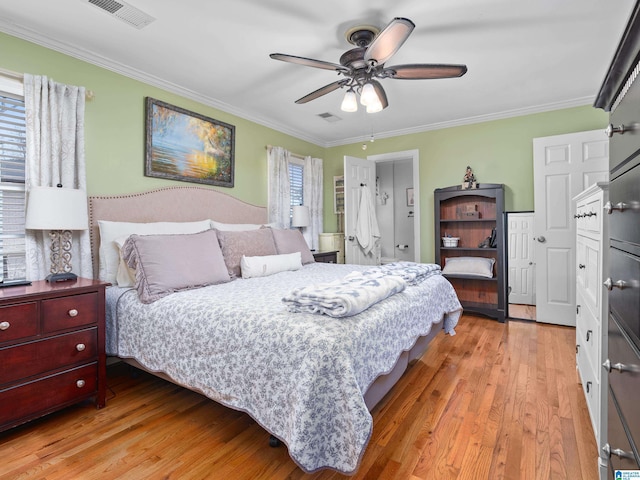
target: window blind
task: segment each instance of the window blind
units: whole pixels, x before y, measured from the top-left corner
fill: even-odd
[[[303,205],[304,195],[303,196],[304,173],[304,164],[291,161],[289,164],[290,196],[290,203],[291,207],[297,205]],[[292,208],[290,208],[290,215],[289,213],[290,221],[292,218]]]
[[[0,260],[1,264],[0,273],[0,282],[25,280],[26,276],[25,241],[25,174],[26,140],[25,108],[23,99],[6,96],[0,93]]]

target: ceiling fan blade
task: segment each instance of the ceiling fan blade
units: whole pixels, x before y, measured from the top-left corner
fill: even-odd
[[[376,80],[373,79],[369,81],[373,86],[378,97],[382,105],[382,109],[384,109],[388,107],[388,100],[385,92],[381,84]]]
[[[290,55],[278,53],[269,54],[270,58],[296,64],[317,68],[342,72],[349,72],[349,69],[341,65],[333,63],[309,58]]]
[[[396,53],[409,36],[415,27],[415,24],[409,19],[400,17],[396,17],[376,36],[365,52],[364,59],[367,63],[374,62],[378,65],[384,64],[388,59]]]
[[[348,79],[343,79],[324,86],[317,90],[295,101],[296,104],[303,104],[316,99],[322,96],[340,88],[350,82]]]
[[[387,67],[383,70],[383,75],[390,78],[401,79],[432,79],[460,77],[468,71],[466,65],[446,64],[406,64],[404,65],[398,65]]]

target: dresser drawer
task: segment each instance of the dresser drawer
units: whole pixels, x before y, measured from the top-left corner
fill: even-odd
[[[598,316],[601,309],[601,299],[604,289],[602,272],[600,267],[601,261],[601,242],[590,238],[580,237],[580,242],[583,243],[582,258],[582,263],[578,264],[578,271],[581,276],[582,282],[584,300],[587,306],[595,316]]]
[[[638,109],[638,104],[640,104],[640,82],[635,80],[623,100],[611,114],[610,121],[614,126],[625,125],[625,134],[614,134],[610,141],[610,169],[613,173],[616,168],[626,160],[637,152],[640,144],[640,113]]]
[[[628,172],[610,182],[610,202],[613,207],[622,204],[622,211],[618,210],[613,210],[609,216],[609,227],[611,239],[638,244],[640,243],[640,166],[636,166]]]
[[[580,347],[577,352],[577,356],[576,360],[581,381],[594,431],[596,438],[598,438],[598,428],[600,424],[599,413],[600,384],[596,378],[592,365],[588,358],[588,354],[584,348]]]
[[[0,385],[61,368],[82,362],[94,361],[97,356],[97,327],[52,337],[42,340],[34,341],[15,346],[0,349]]]
[[[89,365],[72,369],[25,384],[0,390],[0,430],[43,415],[64,406],[92,396],[97,392],[97,377],[98,371],[97,362]]]
[[[633,450],[631,446],[618,411],[617,404],[613,393],[610,389],[608,397],[608,420],[607,443],[611,451],[620,451],[626,454],[621,457],[617,455],[610,455],[608,460],[611,473],[610,478],[615,478],[612,473],[616,470],[633,470],[639,468],[635,458],[632,458]],[[606,456],[606,452],[600,452],[600,456]]]
[[[577,207],[577,216],[576,227],[578,232],[584,232],[596,234],[601,232],[602,215],[604,214],[602,202],[600,197],[595,198],[590,198],[585,201],[580,203]]]
[[[98,322],[97,321],[97,316],[98,294],[94,293],[63,297],[42,301],[43,317],[43,332],[48,333]]]
[[[576,320],[580,322],[576,327],[576,345],[579,345],[579,354],[585,356],[589,364],[593,370],[599,373],[601,367],[600,356],[600,345],[599,341],[600,335],[600,325],[589,310],[581,305],[579,315]],[[599,381],[599,374],[596,379]]]
[[[637,404],[640,397],[640,357],[622,333],[614,319],[610,315],[608,336],[609,348],[609,360],[612,367],[618,364],[624,365],[624,371],[620,372],[613,368],[608,375],[609,385],[615,396],[623,417],[637,446],[640,445],[640,409]]]
[[[640,346],[640,259],[635,256],[614,248],[610,248],[610,266],[609,271],[610,279],[614,285],[620,281],[624,282],[621,288],[613,287],[608,293],[609,309],[617,319],[625,328],[632,337],[633,342]]]
[[[38,331],[38,304],[33,302],[9,306],[0,307],[0,344],[6,342],[23,338],[37,335]]]

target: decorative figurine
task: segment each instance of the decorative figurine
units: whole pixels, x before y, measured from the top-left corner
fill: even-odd
[[[472,169],[469,165],[468,167],[467,165],[465,174],[463,180],[462,187],[463,189],[467,189],[476,188],[476,179]]]

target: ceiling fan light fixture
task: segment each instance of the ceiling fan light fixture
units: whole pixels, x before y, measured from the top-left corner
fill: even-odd
[[[352,88],[348,88],[350,89],[346,92],[341,105],[341,110],[347,112],[356,112],[358,109],[358,105],[357,98],[356,94]]]
[[[372,102],[366,106],[366,112],[369,113],[375,113],[379,112],[383,110],[383,106],[381,102],[377,99],[373,102]]]
[[[361,104],[365,106],[370,106],[368,105],[376,102],[380,103],[378,96],[372,83],[366,82],[362,88],[360,99]]]

